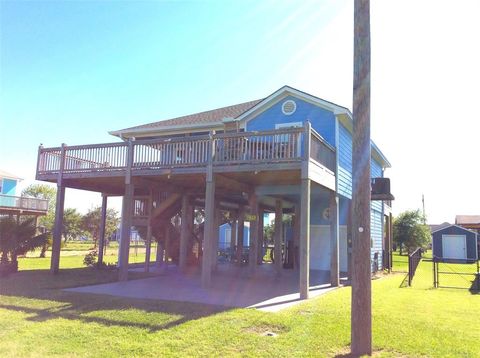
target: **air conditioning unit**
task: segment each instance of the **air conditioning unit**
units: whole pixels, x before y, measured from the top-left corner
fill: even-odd
[[[381,178],[372,178],[371,181],[371,200],[394,200],[394,196],[391,194],[390,189],[390,180],[389,178],[385,178],[379,177]]]

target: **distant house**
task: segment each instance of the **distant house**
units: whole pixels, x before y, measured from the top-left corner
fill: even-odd
[[[447,222],[444,222],[440,224],[430,224],[428,225],[430,229],[431,233],[432,233],[441,229],[445,227],[451,226],[451,224]]]
[[[455,224],[464,228],[480,233],[480,215],[457,215],[455,219]]]
[[[37,216],[46,214],[48,209],[48,204],[46,200],[17,196],[17,184],[23,179],[16,175],[10,173],[1,169],[0,170],[0,215],[32,215]]]
[[[462,262],[469,261],[474,261],[478,260],[478,235],[472,231],[456,225],[450,225],[438,229],[432,232],[433,252],[434,258],[444,261],[458,261]]]

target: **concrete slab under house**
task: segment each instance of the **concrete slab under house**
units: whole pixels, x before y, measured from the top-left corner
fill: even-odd
[[[294,287],[300,299],[309,298],[315,277],[320,277],[333,288],[340,284],[340,276],[348,276],[350,269],[351,241],[352,153],[352,114],[348,109],[293,88],[285,86],[263,99],[110,132],[121,140],[113,143],[39,148],[36,179],[56,183],[58,188],[51,271],[58,272],[60,256],[60,230],[62,223],[65,188],[83,189],[102,193],[104,214],[109,196],[123,196],[123,201],[119,256],[119,281],[127,281],[130,234],[133,226],[143,233],[147,248],[145,271],[150,270],[150,246],[154,239],[158,244],[156,267],[176,265],[180,274],[198,270],[197,281],[202,289],[214,289],[222,279],[218,273],[229,265],[239,269],[225,271],[233,282],[245,276],[254,278],[257,272],[274,271],[276,286]],[[371,272],[390,267],[391,229],[391,207],[389,202],[378,200],[371,203]],[[371,142],[371,178],[381,178],[390,164],[377,146]],[[264,237],[264,213],[275,214],[275,230],[269,246]],[[272,251],[274,262],[265,254]],[[198,223],[198,214],[201,210],[202,218]]]

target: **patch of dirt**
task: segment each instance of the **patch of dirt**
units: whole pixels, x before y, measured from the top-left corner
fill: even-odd
[[[288,331],[288,329],[286,326],[276,325],[266,325],[260,324],[262,325],[259,325],[248,327],[244,329],[245,332],[252,333],[267,337],[276,337],[281,333]]]

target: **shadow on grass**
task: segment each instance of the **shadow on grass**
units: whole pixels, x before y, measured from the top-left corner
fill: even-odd
[[[12,310],[25,313],[30,316],[26,320],[41,322],[59,318],[109,326],[134,327],[148,330],[152,332],[168,329],[190,321],[228,310],[224,307],[192,303],[116,297],[104,295],[68,292],[61,290],[67,288],[106,283],[117,281],[117,271],[99,271],[89,268],[63,269],[57,275],[53,275],[47,270],[35,271],[24,271],[11,275],[7,278],[0,279],[0,295],[5,296],[0,305],[0,309]],[[133,279],[146,278],[152,275],[132,272],[128,274]]]

